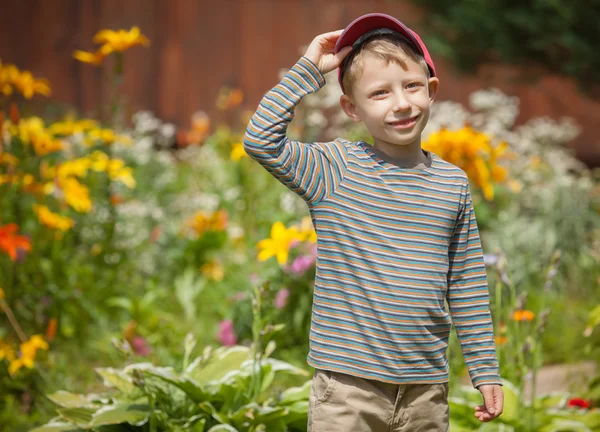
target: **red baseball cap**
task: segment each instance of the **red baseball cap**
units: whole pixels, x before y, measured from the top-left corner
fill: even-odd
[[[347,26],[337,41],[334,49],[334,53],[339,52],[342,48],[353,45],[357,42],[362,43],[359,39],[368,32],[379,29],[388,29],[398,33],[406,38],[424,58],[430,70],[431,76],[436,76],[435,66],[425,45],[417,34],[400,21],[389,15],[380,13],[371,13],[362,16],[356,19]],[[342,65],[338,69],[338,80],[343,92],[342,75]]]

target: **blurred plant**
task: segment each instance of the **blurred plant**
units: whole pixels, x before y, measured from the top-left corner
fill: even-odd
[[[0,310],[5,314],[15,333],[21,342],[18,350],[14,349],[11,344],[4,341],[0,338],[0,359],[9,361],[8,372],[11,377],[14,376],[23,368],[33,369],[38,350],[48,350],[48,344],[41,335],[33,335],[28,339],[21,327],[12,310],[6,301],[4,292],[0,287]]]
[[[526,421],[527,431],[538,431],[534,427],[533,412],[526,407],[533,407],[536,396],[536,383],[537,373],[543,364],[543,347],[540,342],[547,325],[550,310],[546,308],[546,296],[550,293],[552,282],[556,275],[560,260],[560,252],[556,250],[546,271],[546,277],[543,288],[543,293],[537,314],[530,310],[525,309],[527,291],[521,291],[518,295],[516,287],[511,280],[507,269],[506,258],[502,254],[498,257],[494,266],[496,272],[493,311],[493,320],[496,325],[498,360],[501,367],[501,376],[516,385],[518,395],[522,395],[526,380],[530,379],[532,384],[531,401],[520,400],[516,407],[515,416],[521,421]]]
[[[138,45],[149,46],[150,42],[148,38],[142,34],[139,28],[135,26],[128,31],[122,29],[117,31],[105,29],[97,32],[93,39],[93,42],[101,45],[95,53],[77,50],[73,53],[74,58],[82,62],[98,66],[102,64],[107,55],[114,53],[115,60],[112,72],[112,88],[111,105],[109,109],[110,114],[109,118],[113,126],[117,129],[123,129],[124,123],[121,90],[124,58],[123,53],[133,47]]]
[[[272,333],[280,330],[281,326],[271,326],[265,313],[263,299],[271,295],[267,284],[253,290],[253,342],[251,348],[241,346],[221,347],[214,350],[208,345],[202,355],[188,361],[196,343],[192,335],[186,336],[183,365],[183,371],[177,373],[172,367],[160,367],[145,363],[131,364],[123,369],[99,368],[95,371],[103,378],[106,386],[113,387],[112,391],[99,395],[83,395],[60,391],[47,396],[60,407],[57,411],[59,415],[44,426],[36,428],[31,432],[44,432],[61,428],[77,427],[88,431],[104,425],[124,425],[130,430],[167,431],[193,430],[214,432],[221,431],[257,431],[278,430],[300,431],[306,428],[310,379],[301,387],[275,392],[270,388],[283,373],[300,378],[310,375],[305,371],[279,360],[269,358],[274,349],[274,343],[265,343]]]

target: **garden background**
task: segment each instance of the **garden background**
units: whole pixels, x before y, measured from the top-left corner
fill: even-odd
[[[420,33],[432,52],[442,85],[422,145],[465,170],[470,178],[488,271],[492,312],[506,399],[505,414],[491,425],[478,425],[471,408],[481,400],[470,384],[455,335],[449,340],[452,430],[577,431],[600,430],[600,381],[597,367],[600,351],[600,213],[599,62],[594,43],[600,7],[592,2],[493,2],[389,1],[243,0],[209,1],[7,0],[0,18],[0,315],[0,431],[132,430],[255,431],[306,430],[306,411],[311,372],[306,363],[317,237],[303,202],[246,156],[242,143],[245,126],[262,95],[292,66],[315,35],[345,26],[359,15],[374,11],[394,14]],[[338,137],[369,140],[365,130],[345,120],[338,110],[339,88],[333,73],[324,89],[304,100],[288,133],[303,141]]]

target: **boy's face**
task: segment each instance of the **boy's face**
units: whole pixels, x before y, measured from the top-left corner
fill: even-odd
[[[393,62],[388,63],[377,57],[367,53],[364,59],[362,72],[353,84],[350,95],[343,95],[340,100],[343,109],[354,122],[363,122],[375,140],[376,145],[378,141],[388,144],[403,146],[414,144],[420,145],[421,134],[428,121],[431,103],[438,87],[438,79],[434,77],[428,79],[426,74],[421,65],[408,57],[404,65]]]

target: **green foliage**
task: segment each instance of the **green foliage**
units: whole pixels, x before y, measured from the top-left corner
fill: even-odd
[[[490,63],[508,63],[533,68],[531,75],[539,77],[547,71],[573,77],[579,81],[586,92],[600,84],[600,59],[596,54],[597,23],[600,19],[600,5],[596,0],[566,2],[542,0],[515,0],[503,1],[495,0],[481,1],[465,0],[449,2],[442,0],[423,0],[415,3],[426,10],[422,27],[427,30],[424,38],[434,55],[439,54],[449,58],[464,70],[474,72],[479,65]]]
[[[258,372],[262,380],[257,398],[252,397],[252,386],[257,373],[250,348],[239,346],[213,349],[208,348],[181,372],[169,367],[160,367],[147,363],[133,363],[121,369],[103,368],[95,369],[110,390],[101,394],[77,394],[59,390],[47,397],[58,406],[58,416],[45,425],[35,428],[31,432],[69,431],[74,430],[92,431],[100,427],[121,425],[124,430],[153,431],[288,431],[306,431],[306,422],[310,379],[301,386],[280,391],[273,390],[274,385],[283,373],[306,379],[308,372],[279,360],[264,357],[260,362]]]

